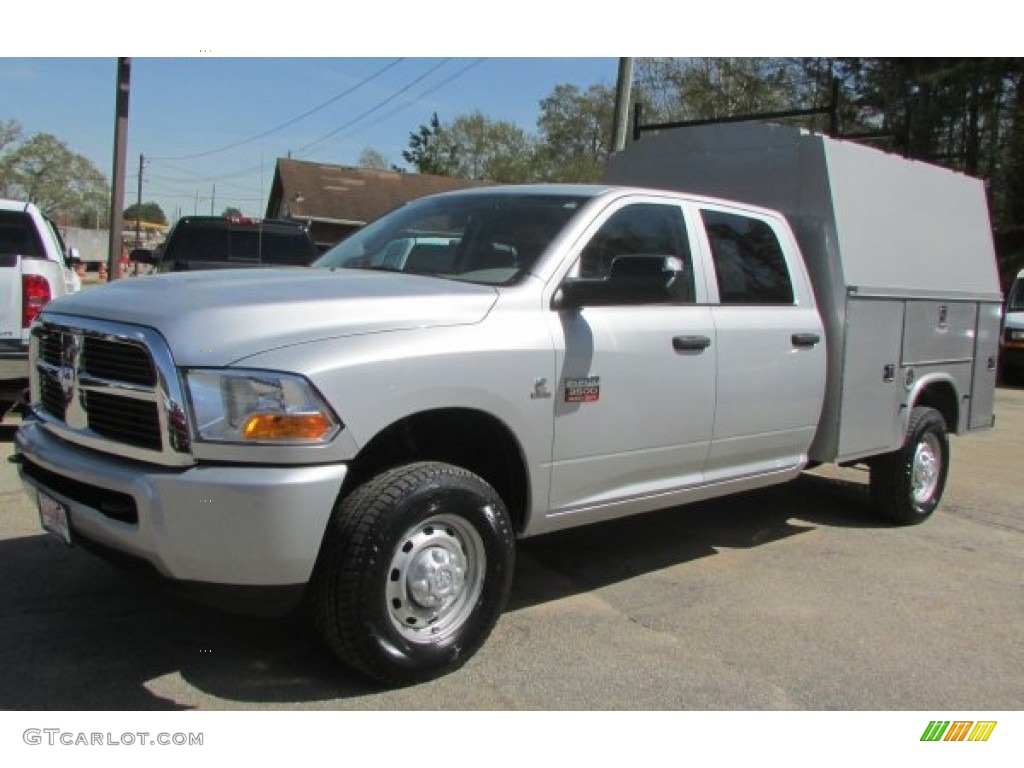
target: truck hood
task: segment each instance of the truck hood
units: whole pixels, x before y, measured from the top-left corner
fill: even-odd
[[[208,271],[199,274],[181,273],[125,279],[59,299],[48,305],[44,314],[57,313],[132,324],[152,328],[164,335],[179,365],[224,365],[267,350],[320,339],[407,329],[480,323],[498,298],[496,288],[429,277],[346,269],[290,268]]]

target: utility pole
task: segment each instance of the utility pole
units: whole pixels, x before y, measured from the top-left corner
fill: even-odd
[[[633,77],[633,58],[629,57],[619,58],[618,75],[614,113],[612,152],[618,152],[624,150],[628,126],[629,112],[628,108],[631,95],[631,89]]]
[[[196,189],[193,215],[197,215],[198,211],[199,193]]]
[[[215,182],[212,186],[212,191],[210,205],[210,215],[213,216],[214,214],[215,201],[216,191],[216,187]]]
[[[120,259],[122,248],[123,210],[130,85],[131,58],[119,57],[117,66],[114,155],[113,164],[110,226],[108,242],[108,280],[115,280],[119,275]]]
[[[141,248],[141,208],[142,184],[144,157],[140,152],[138,179],[137,197],[136,214],[135,248]]]

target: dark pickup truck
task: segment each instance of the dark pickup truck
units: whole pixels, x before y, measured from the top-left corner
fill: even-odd
[[[172,229],[156,266],[159,272],[172,272],[216,269],[279,266],[307,266],[317,255],[317,249],[307,230],[299,223],[281,220],[255,220],[238,217],[219,217],[191,216],[180,219]]]

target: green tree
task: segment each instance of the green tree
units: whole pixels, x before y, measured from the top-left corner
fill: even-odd
[[[7,166],[10,161],[10,155],[3,152],[8,146],[18,141],[21,136],[21,126],[16,120],[9,120],[0,122],[0,197],[8,198],[14,196],[10,189],[9,173]]]
[[[456,167],[455,148],[445,140],[444,133],[437,114],[435,112],[427,125],[420,125],[417,131],[410,134],[409,149],[402,151],[403,158],[414,166],[418,172],[440,175],[454,175]]]
[[[371,147],[365,147],[360,154],[358,161],[358,165],[363,168],[379,170],[390,170],[391,164],[385,156],[377,150]]]
[[[635,92],[644,106],[645,122],[707,118],[827,105],[831,101],[833,78],[840,84],[839,133],[884,149],[945,166],[982,178],[986,183],[1004,279],[1024,262],[1024,58],[873,58],[709,59],[643,59],[638,62]],[[798,118],[797,123],[820,130],[828,128],[827,118]]]
[[[13,120],[0,121],[0,152],[3,152],[7,146],[15,143],[21,138],[22,130],[20,123],[12,119]]]
[[[134,204],[127,207],[123,213],[125,221],[140,218],[145,221],[161,224],[167,224],[167,217],[159,204],[155,202],[145,202],[140,205]]]
[[[534,173],[533,168],[534,142],[522,129],[510,122],[491,120],[478,111],[457,117],[450,126],[442,126],[440,142],[454,160],[454,175],[475,180],[486,180],[504,183],[519,183],[532,180]]]
[[[232,206],[228,206],[222,211],[221,216],[226,217],[240,217],[244,214],[242,212],[239,208]]]
[[[66,144],[50,134],[38,133],[7,151],[0,159],[0,182],[7,196],[28,200],[35,203],[48,213],[60,212],[76,218],[89,212],[102,210],[109,202],[109,189],[103,174],[86,158],[71,151]]]
[[[849,73],[852,96],[864,119],[891,135],[886,146],[913,158],[934,162],[986,180],[1004,281],[1024,263],[1024,107],[1024,58],[943,58],[887,59],[840,59],[841,67]]]
[[[636,65],[636,82],[649,121],[689,120],[793,109],[800,97],[799,78],[795,76],[800,69],[799,62],[778,58],[695,57],[691,58],[641,58]]]
[[[537,175],[544,179],[567,182],[597,182],[603,177],[605,163],[611,150],[614,104],[614,90],[602,85],[593,85],[584,91],[572,84],[560,84],[555,87],[551,94],[540,102],[540,115],[537,123],[539,131],[537,158]]]
[[[534,160],[535,148],[533,139],[511,122],[490,119],[478,111],[456,117],[450,124],[442,124],[435,113],[427,126],[422,124],[417,132],[410,134],[410,148],[403,152],[404,159],[414,165],[419,172],[506,183],[526,182],[535,179]]]

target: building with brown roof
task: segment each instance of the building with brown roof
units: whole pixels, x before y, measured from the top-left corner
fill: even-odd
[[[290,219],[306,223],[319,249],[325,250],[370,221],[408,201],[439,192],[488,185],[484,182],[451,177],[342,166],[290,159],[278,159],[265,217]]]

